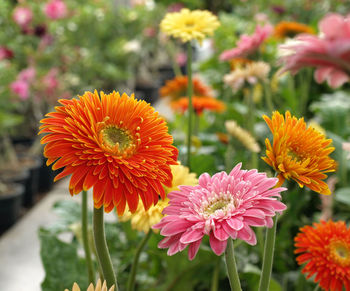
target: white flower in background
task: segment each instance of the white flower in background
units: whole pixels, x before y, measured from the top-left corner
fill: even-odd
[[[342,148],[343,150],[348,152],[347,160],[348,159],[350,159],[350,142],[345,142],[343,143],[342,144]]]
[[[123,47],[124,52],[127,53],[136,53],[140,52],[141,48],[141,45],[139,41],[137,40],[132,40],[127,42],[126,42]]]
[[[233,90],[235,92],[242,88],[246,82],[251,85],[253,85],[261,81],[263,82],[267,80],[268,75],[270,71],[270,65],[264,62],[254,62],[250,63],[243,67],[236,68],[228,74],[224,76],[224,83],[231,87]]]

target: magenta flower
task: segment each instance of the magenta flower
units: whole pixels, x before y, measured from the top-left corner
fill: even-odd
[[[64,18],[67,14],[67,7],[65,3],[61,0],[52,0],[46,4],[44,8],[44,11],[47,17],[54,20],[56,19],[60,19]]]
[[[284,50],[288,53],[280,59],[284,64],[284,71],[290,71],[294,74],[298,72],[301,68],[308,67],[312,67],[316,68],[314,76],[317,83],[321,83],[327,81],[332,88],[336,88],[341,86],[350,80],[350,16],[344,17],[338,14],[329,14],[322,19],[319,24],[319,28],[321,32],[321,36],[317,36],[304,34],[296,38],[296,42],[289,45],[280,46]]]
[[[0,60],[7,59],[11,59],[15,56],[14,55],[13,51],[4,46],[0,46]]]
[[[10,84],[11,91],[19,97],[20,99],[25,100],[29,98],[29,86],[28,82],[21,80],[16,80]]]
[[[23,81],[29,83],[33,82],[35,78],[36,74],[36,71],[34,67],[29,67],[25,69],[24,69],[18,74],[17,79],[18,80]]]
[[[237,44],[237,47],[229,50],[224,51],[219,57],[221,61],[227,61],[232,59],[241,57],[245,57],[257,51],[260,47],[263,42],[271,35],[273,31],[273,27],[269,24],[265,24],[264,26],[257,26],[254,33],[251,36],[243,34],[240,38]]]
[[[31,21],[32,21],[33,15],[31,8],[18,6],[14,9],[13,14],[13,20],[22,28],[26,28]]]
[[[222,172],[216,174],[211,177],[206,173],[199,176],[199,186],[180,186],[180,191],[174,191],[168,194],[169,204],[163,211],[166,216],[157,224],[152,227],[160,230],[160,234],[166,237],[158,244],[158,248],[168,248],[168,255],[172,255],[185,249],[189,244],[188,256],[191,261],[196,255],[204,235],[208,235],[210,244],[215,254],[221,255],[226,248],[228,238],[241,239],[252,245],[256,245],[256,236],[250,226],[262,226],[273,227],[273,222],[272,218],[277,212],[281,212],[287,208],[282,202],[278,201],[276,197],[280,197],[280,192],[287,188],[272,188],[277,184],[278,178],[268,178],[265,173],[259,173],[255,170],[240,170],[242,164],[238,164],[229,174]]]

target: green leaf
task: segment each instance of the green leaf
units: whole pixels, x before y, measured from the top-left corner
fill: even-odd
[[[40,253],[46,274],[45,278],[41,285],[43,291],[61,291],[67,289],[71,290],[74,282],[77,282],[82,290],[86,290],[88,286],[87,270],[85,260],[78,256],[78,245],[75,243],[66,243],[60,240],[54,235],[42,228],[39,231],[39,236],[41,244],[41,248]]]
[[[335,200],[339,202],[341,202],[345,204],[350,205],[350,187],[345,187],[347,188],[341,188],[335,191]]]
[[[201,154],[199,155],[192,155],[191,160],[191,165],[192,171],[198,174],[199,175],[205,172],[207,172],[210,174],[211,174],[216,171],[215,161],[215,157],[212,155]]]

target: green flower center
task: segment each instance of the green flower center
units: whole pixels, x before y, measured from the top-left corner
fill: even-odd
[[[104,141],[108,146],[113,147],[118,146],[119,151],[122,151],[127,148],[128,148],[132,141],[130,136],[126,131],[115,126],[108,126],[102,130],[102,136]]]

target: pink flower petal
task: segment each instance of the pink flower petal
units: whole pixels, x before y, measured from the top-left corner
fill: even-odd
[[[198,240],[198,241],[191,243],[189,247],[188,254],[189,260],[193,260],[196,255],[198,251],[202,240]]]
[[[214,233],[210,233],[210,237],[209,239],[210,245],[213,251],[216,255],[220,255],[225,251],[227,243],[227,240],[223,241],[221,241],[215,238],[216,237],[212,234]]]

